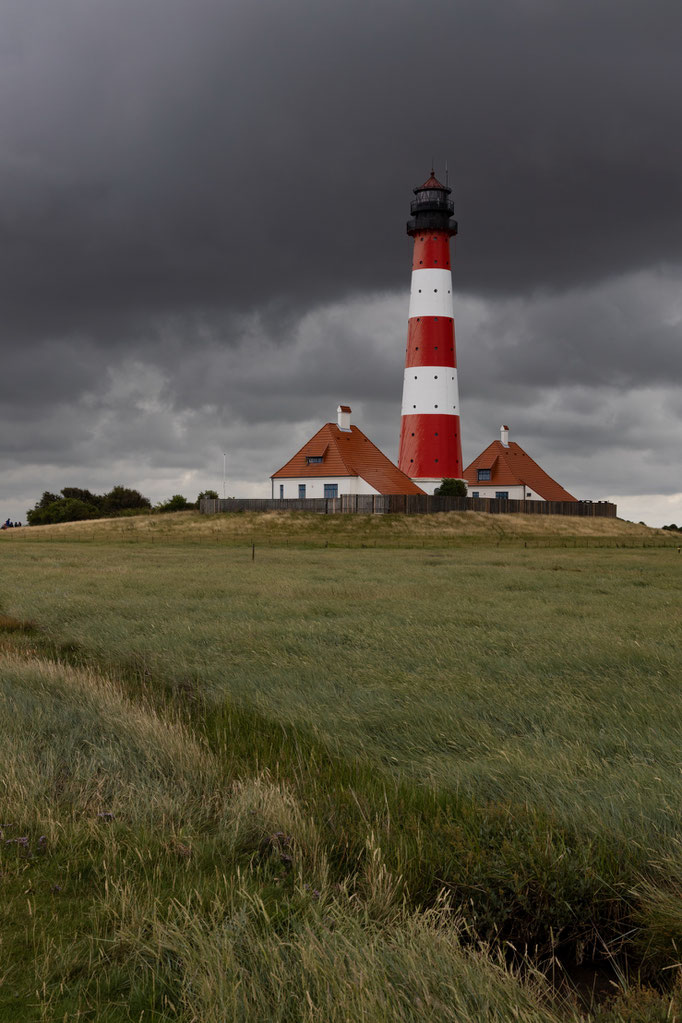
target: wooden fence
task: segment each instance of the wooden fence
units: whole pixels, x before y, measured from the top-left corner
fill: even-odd
[[[199,510],[206,515],[224,512],[308,511],[323,514],[429,514],[452,511],[472,511],[500,514],[522,513],[527,514],[579,516],[616,518],[617,505],[604,501],[594,502],[587,501],[553,502],[482,498],[446,497],[427,495],[342,495],[336,498],[282,499],[202,499]]]

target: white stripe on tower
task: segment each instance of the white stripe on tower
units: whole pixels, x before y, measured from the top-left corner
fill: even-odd
[[[419,317],[446,317],[453,318],[452,287],[451,272],[447,270],[435,269],[420,269],[412,271],[411,290],[408,318]]]
[[[457,380],[457,369],[446,366],[413,366],[405,369],[403,390],[402,415],[428,415],[441,414],[459,415],[459,404]]]

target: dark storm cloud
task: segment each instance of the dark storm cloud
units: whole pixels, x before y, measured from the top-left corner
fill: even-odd
[[[115,312],[263,302],[277,293],[304,302],[348,288],[374,288],[400,281],[408,252],[402,230],[412,186],[426,175],[431,154],[449,159],[462,232],[458,279],[467,290],[507,290],[577,282],[681,257],[678,104],[682,76],[677,45],[682,19],[677,3],[608,0],[562,4],[467,2],[309,3],[136,0],[48,0],[6,5],[0,17],[3,39],[1,210],[3,232],[2,293],[14,331],[94,328]]]
[[[432,153],[442,175],[447,157],[461,231],[456,243],[456,310],[465,442],[470,458],[506,417],[573,481],[623,494],[680,489],[668,467],[679,446],[680,311],[676,268],[682,260],[682,194],[678,113],[682,68],[678,55],[682,10],[676,2],[490,0],[410,2],[237,0],[5,0],[0,5],[0,429],[3,490],[24,496],[49,484],[109,486],[115,477],[163,496],[166,487],[216,485],[212,473],[228,445],[233,479],[263,480],[341,400],[350,401],[373,439],[396,457],[410,252],[404,229],[412,188],[427,176]],[[619,486],[635,457],[642,463],[628,490]]]

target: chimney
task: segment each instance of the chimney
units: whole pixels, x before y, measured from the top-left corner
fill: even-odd
[[[346,432],[350,432],[351,428],[350,419],[351,410],[350,406],[344,405],[339,405],[337,409],[337,423],[339,429]]]
[[[500,428],[500,436],[501,442],[503,446],[508,447],[509,445],[509,427],[506,425],[502,425]]]

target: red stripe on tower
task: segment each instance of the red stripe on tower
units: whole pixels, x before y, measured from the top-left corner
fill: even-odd
[[[414,189],[416,198],[411,204],[412,219],[407,224],[407,232],[414,240],[414,247],[406,361],[403,394],[399,468],[430,494],[444,478],[462,478],[462,462],[450,258],[450,237],[457,233],[457,224],[451,217],[455,207],[448,197],[452,189],[437,180],[432,169],[431,177],[422,185]]]

